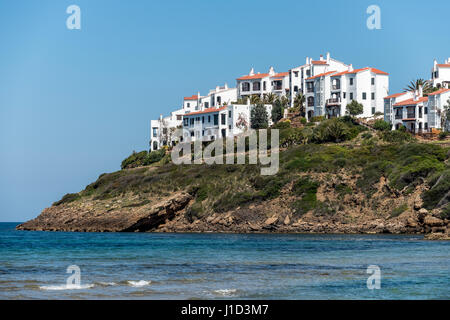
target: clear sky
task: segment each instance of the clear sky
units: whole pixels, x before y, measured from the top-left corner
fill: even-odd
[[[335,58],[358,67],[372,66],[390,73],[391,92],[398,92],[411,80],[419,77],[428,78],[434,57],[441,61],[450,56],[449,26],[450,1],[390,1],[373,0],[336,1],[194,0],[151,1],[85,0],[0,0],[0,221],[23,221],[37,216],[41,210],[67,193],[80,191],[102,173],[118,170],[123,159],[132,152],[147,149],[150,132],[149,121],[180,106],[184,97],[200,92],[205,95],[208,90],[224,83],[234,86],[237,77],[247,73],[254,66],[255,71],[266,72],[272,64],[278,72],[303,64],[306,56],[317,58],[328,51]],[[366,8],[373,3],[381,8],[382,30],[368,30],[366,26]],[[66,25],[66,7],[76,3],[81,9],[81,30],[67,30]]]

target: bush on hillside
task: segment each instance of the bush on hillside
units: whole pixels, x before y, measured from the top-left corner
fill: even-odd
[[[396,130],[394,131],[383,131],[381,136],[382,140],[387,142],[394,143],[400,143],[413,141],[414,139],[412,135],[402,130]]]
[[[374,124],[374,129],[380,131],[387,131],[391,130],[391,125],[390,123],[380,119],[378,120],[376,120]]]
[[[121,165],[121,169],[126,169],[139,167],[149,165],[156,162],[160,161],[165,155],[165,149],[161,149],[159,150],[150,152],[144,151],[139,152],[137,153],[133,151],[133,153],[128,157],[124,160],[122,161]]]

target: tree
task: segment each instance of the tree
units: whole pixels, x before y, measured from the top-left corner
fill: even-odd
[[[284,108],[280,99],[278,99],[273,103],[272,112],[271,110],[272,116],[272,121],[276,123],[277,122],[283,118],[284,112]]]
[[[444,107],[444,109],[442,113],[441,114],[441,126],[444,131],[450,131],[450,97],[447,101],[447,103]]]
[[[374,127],[375,130],[382,131],[387,131],[391,129],[391,125],[390,123],[380,119],[378,120],[376,120],[373,127]]]
[[[404,89],[405,93],[407,91],[414,91],[419,89],[419,86],[422,86],[423,94],[427,95],[428,94],[433,92],[437,90],[437,88],[434,88],[430,83],[430,82],[421,78],[420,78],[410,82],[408,86],[405,88]]]
[[[258,95],[252,95],[250,98],[250,103],[254,105],[259,104],[262,102],[260,96]]]
[[[305,103],[305,96],[300,92],[295,96],[293,106],[294,104],[294,108],[298,109],[301,116],[303,117],[306,115],[304,103]]]
[[[262,104],[256,104],[251,110],[251,115],[250,120],[252,129],[263,129],[268,127],[268,115],[265,106]]]
[[[264,95],[264,99],[263,100],[265,104],[273,104],[277,98],[277,96],[273,93],[269,93]]]
[[[363,109],[364,109],[363,105],[359,103],[355,100],[352,100],[352,102],[346,105],[346,113],[354,117],[363,113]]]

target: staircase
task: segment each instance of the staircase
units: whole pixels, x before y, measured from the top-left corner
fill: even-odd
[[[291,124],[291,127],[296,128],[301,128],[305,126],[301,123],[301,119],[304,117],[301,117],[299,113],[296,112],[290,113],[288,111],[287,115],[286,120],[290,120]]]

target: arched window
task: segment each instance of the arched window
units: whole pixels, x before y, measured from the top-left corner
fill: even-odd
[[[340,88],[340,79],[335,78],[334,80],[333,78],[332,89],[335,90],[339,90]]]
[[[314,105],[314,97],[308,97],[307,101],[308,103],[308,107],[313,107]]]
[[[246,82],[243,82],[242,85],[242,91],[247,92],[245,91],[250,91],[250,83]]]
[[[259,91],[260,89],[260,82],[254,82],[253,85],[253,91]]]
[[[158,149],[158,143],[159,142],[155,141],[153,143],[153,149],[154,151]]]

